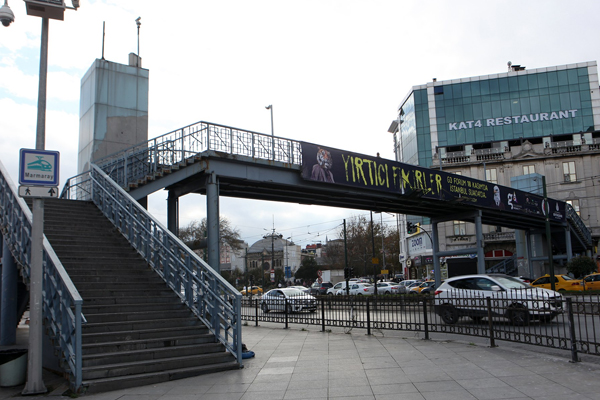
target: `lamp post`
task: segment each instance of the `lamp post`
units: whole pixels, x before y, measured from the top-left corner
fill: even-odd
[[[272,136],[274,136],[274,132],[273,117],[273,106],[272,104],[265,107],[268,110],[270,110],[271,124],[271,132]]]
[[[43,294],[42,290],[43,280],[43,241],[44,219],[44,203],[43,198],[33,198],[32,215],[31,250],[30,295],[30,322],[27,381],[21,394],[28,395],[46,393],[47,389],[44,384],[42,376],[42,314]],[[29,0],[25,0],[28,15],[42,17],[38,98],[36,136],[36,150],[45,150],[46,99],[48,51],[49,19],[64,20],[64,11],[66,7],[63,3],[59,5],[46,0],[43,8],[39,6],[40,0],[33,2]],[[75,11],[79,6],[79,0],[71,0]],[[4,15],[1,22],[6,26]],[[7,8],[7,0],[4,4]]]

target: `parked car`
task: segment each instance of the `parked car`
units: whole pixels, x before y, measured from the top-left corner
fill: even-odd
[[[246,288],[241,291],[241,294],[244,295],[249,295],[250,293],[253,295],[263,294],[263,290],[261,287],[257,286],[253,286],[250,288]]]
[[[309,294],[310,290],[310,289],[304,286],[288,286],[292,288],[296,288],[307,294]]]
[[[398,294],[399,292],[399,288],[398,283],[392,282],[378,282],[377,285],[377,293],[380,294],[386,295],[393,294]]]
[[[272,311],[287,311],[288,313],[305,311],[314,312],[317,308],[317,302],[315,297],[296,288],[287,287],[289,288],[283,288],[273,289],[264,294],[261,298],[260,303],[261,310],[265,313]]]
[[[588,275],[583,278],[584,290],[588,291],[589,290],[600,290],[600,273],[593,273],[589,275]]]
[[[413,285],[409,287],[409,294],[415,294],[426,293],[431,292],[432,289],[435,285],[435,281],[431,280],[427,280],[429,281],[425,281],[418,284],[413,284]]]
[[[513,324],[518,326],[527,325],[533,319],[549,322],[562,311],[563,298],[561,294],[554,291],[538,287],[533,287],[513,277],[501,274],[478,274],[453,277],[445,280],[435,292],[435,311],[446,324],[455,324],[462,316],[467,316],[476,321],[488,316],[486,297],[492,298],[494,305],[491,312],[494,317],[503,317],[509,319]]]
[[[333,286],[334,287],[329,288],[326,293],[328,295],[345,294],[346,285],[346,281],[342,281],[337,283]],[[350,281],[350,285],[354,282]],[[342,291],[342,293],[338,293],[338,291]]]
[[[408,290],[409,286],[417,282],[417,280],[411,279],[407,280],[405,280],[399,283],[399,293],[408,293]]]
[[[372,284],[368,283],[355,283],[350,286],[349,294],[352,295],[373,295],[374,293],[374,287]]]
[[[332,282],[324,281],[322,283],[316,282],[315,282],[311,285],[309,293],[312,295],[323,295],[327,294],[327,290],[333,286]]]
[[[555,289],[557,291],[584,291],[584,286],[582,280],[574,279],[567,275],[554,275]],[[543,276],[530,283],[530,285],[547,289],[551,289],[551,279],[549,273]]]

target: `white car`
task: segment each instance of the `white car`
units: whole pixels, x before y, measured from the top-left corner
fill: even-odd
[[[288,313],[306,311],[314,312],[317,308],[317,302],[315,297],[304,292],[296,288],[280,288],[270,290],[261,297],[260,304],[261,309],[264,313],[268,313],[270,311],[285,311]]]
[[[382,295],[397,294],[399,293],[399,284],[394,282],[378,282],[377,285],[377,291],[378,295]]]
[[[349,295],[373,295],[374,293],[374,287],[372,284],[368,283],[354,283],[350,285]]]
[[[295,288],[302,291],[303,292],[307,294],[309,294],[310,289],[304,286],[288,286],[291,288]]]
[[[337,283],[332,287],[327,290],[327,295],[341,295],[345,294],[346,290],[346,281],[342,281]],[[350,281],[349,284],[351,285],[355,282]]]
[[[455,324],[462,316],[467,316],[476,321],[488,316],[487,297],[492,299],[492,316],[508,318],[513,324],[519,326],[528,325],[531,320],[550,321],[563,310],[563,296],[557,292],[546,289],[531,286],[516,278],[501,274],[481,274],[458,276],[445,280],[435,292],[435,311],[446,324]]]

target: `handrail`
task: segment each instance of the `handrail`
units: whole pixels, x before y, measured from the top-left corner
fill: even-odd
[[[82,356],[81,345],[82,323],[86,323],[82,311],[83,300],[45,236],[43,242],[43,281],[42,286],[44,293],[42,307],[43,323],[56,347],[58,347],[67,367],[67,372],[70,376],[71,389],[76,392],[81,388],[82,380]],[[0,225],[3,237],[7,244],[25,282],[30,280],[32,213],[24,200],[18,196],[16,188],[4,167],[0,161]]]
[[[161,224],[96,165],[92,164],[91,170],[74,178],[63,191],[64,197],[79,200],[92,200],[107,218],[114,224],[130,243],[154,270],[196,315],[237,360],[242,366],[241,315],[241,294],[219,274],[186,246],[183,242]]]
[[[572,206],[572,205],[567,203],[566,208],[567,220],[571,222],[575,227],[585,241],[585,245],[592,246],[592,236],[590,231],[585,225],[583,221]]]
[[[103,171],[123,188],[127,188],[131,184],[160,171],[174,166],[194,157],[199,153],[210,150],[218,152],[286,163],[296,165],[302,164],[301,142],[296,141],[236,128],[200,121],[107,156],[95,162]]]

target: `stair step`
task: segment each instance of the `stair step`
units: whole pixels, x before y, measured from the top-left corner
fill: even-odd
[[[231,354],[225,351],[221,352],[197,355],[193,355],[185,357],[178,357],[162,359],[158,362],[155,360],[147,360],[125,363],[119,363],[88,367],[82,367],[83,380],[114,377],[156,372],[165,370],[195,367],[208,364],[217,364],[221,362],[231,361],[235,359]]]
[[[140,340],[165,339],[173,336],[174,330],[170,327],[162,327],[164,328],[152,329],[142,329],[134,331],[117,331],[93,333],[82,333],[83,344],[103,343],[128,340]],[[175,333],[183,335],[199,335],[208,334],[209,332],[208,328],[203,325],[192,325],[188,326],[178,327]]]
[[[87,318],[88,316],[97,314],[116,313],[149,312],[147,311],[175,311],[184,309],[187,310],[187,308],[178,298],[174,299],[170,297],[168,298],[172,301],[160,303],[126,304],[95,305],[84,305],[82,309]]]
[[[224,349],[222,343],[216,343],[184,344],[178,344],[174,340],[175,345],[171,346],[165,345],[158,347],[144,348],[128,350],[124,349],[98,354],[87,354],[82,356],[83,367],[96,367],[109,365],[122,364],[150,361],[160,361],[165,359],[184,358],[208,354],[223,353]]]
[[[163,328],[170,327],[175,331],[181,327],[192,326],[202,326],[202,323],[194,316],[190,316],[185,318],[149,320],[131,321],[125,321],[102,323],[88,323],[83,326],[83,332],[86,333],[114,332],[130,330],[131,331]]]
[[[165,310],[163,311],[155,310],[140,312],[114,313],[90,314],[85,314],[88,324],[97,323],[128,322],[141,321],[147,321],[151,320],[155,321],[164,319],[183,318],[188,317],[190,313],[189,309],[181,309],[177,310]]]
[[[84,307],[86,306],[115,305],[123,305],[146,304],[157,304],[170,303],[174,301],[182,301],[177,296],[173,296],[173,293],[167,293],[163,295],[150,297],[142,296],[132,296],[110,297],[99,297],[86,299],[84,303]]]
[[[209,333],[202,334],[183,336],[172,336],[160,338],[152,338],[140,340],[127,340],[107,342],[93,343],[82,345],[82,356],[133,351],[162,348],[167,348],[172,349],[178,346],[205,344],[221,345],[216,343],[213,335]]]
[[[83,381],[82,385],[87,388],[85,393],[96,393],[124,389],[133,387],[149,385],[206,374],[220,372],[239,368],[239,364],[235,361],[222,362],[222,363],[183,368],[146,373],[135,375],[104,378]]]

